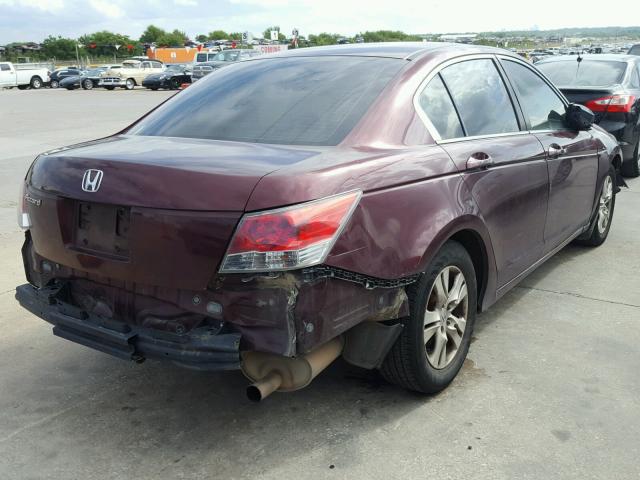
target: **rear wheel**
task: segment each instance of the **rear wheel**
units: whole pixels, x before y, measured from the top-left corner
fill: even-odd
[[[435,257],[419,281],[407,288],[410,304],[410,316],[400,320],[404,327],[400,336],[387,356],[381,368],[382,375],[389,381],[411,390],[426,393],[436,393],[443,389],[454,379],[461,367],[467,354],[475,320],[477,304],[477,289],[475,272],[473,263],[467,251],[458,242],[450,241],[445,244]]]
[[[93,87],[93,81],[89,79],[85,79],[82,83],[82,88],[86,90],[91,90]]]
[[[32,89],[39,89],[42,87],[43,83],[41,78],[37,76],[34,76],[31,80],[30,85]]]
[[[636,143],[636,144],[632,158],[623,161],[621,168],[621,172],[624,176],[634,178],[640,176],[640,137]]]
[[[134,80],[130,78],[131,79],[127,79],[125,83],[125,88],[128,90],[132,90],[135,86],[135,82]]]
[[[586,234],[577,239],[576,243],[588,246],[600,246],[606,239],[610,230],[615,204],[615,189],[616,173],[612,166],[603,182],[599,197],[597,209],[594,216],[591,221],[590,227]]]

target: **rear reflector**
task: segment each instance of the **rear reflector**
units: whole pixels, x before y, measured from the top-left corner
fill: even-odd
[[[632,95],[620,95],[616,95],[608,96],[586,102],[585,106],[596,112],[629,113],[636,99],[636,97]]]
[[[322,263],[325,259],[356,206],[361,196],[360,190],[286,208],[245,215],[241,220],[232,239],[220,269],[220,273],[287,270],[306,267]]]

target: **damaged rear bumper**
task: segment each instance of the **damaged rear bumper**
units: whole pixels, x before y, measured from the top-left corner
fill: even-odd
[[[64,301],[61,293],[64,286],[37,288],[29,284],[17,286],[15,297],[21,305],[32,313],[52,324],[54,335],[117,357],[138,362],[151,358],[169,360],[183,367],[211,371],[240,369],[240,333],[224,332],[222,328],[215,328],[211,326],[196,328],[183,335],[138,326],[112,319],[108,319],[88,313],[73,305]]]

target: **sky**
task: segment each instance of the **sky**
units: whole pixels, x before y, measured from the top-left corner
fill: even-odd
[[[288,36],[293,28],[297,28],[301,35],[324,32],[353,35],[361,31],[382,29],[401,30],[410,33],[449,33],[571,27],[631,26],[640,24],[640,2],[636,0],[616,0],[614,11],[608,14],[606,8],[592,8],[589,2],[560,2],[556,0],[538,0],[534,2],[491,0],[384,0],[296,0],[18,0],[0,0],[0,44],[16,41],[41,41],[50,34],[74,38],[87,33],[105,29],[138,38],[149,23],[172,31],[176,28],[185,31],[191,37],[217,29],[228,31],[249,31],[259,36],[269,26],[278,25]]]

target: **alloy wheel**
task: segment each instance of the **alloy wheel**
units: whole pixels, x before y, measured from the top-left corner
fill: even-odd
[[[438,274],[430,291],[424,318],[424,340],[427,359],[432,368],[441,369],[446,367],[453,361],[460,347],[466,326],[468,313],[468,291],[465,277],[461,270],[454,266],[447,266]]]
[[[613,182],[611,176],[607,176],[604,181],[601,194],[599,201],[597,227],[600,234],[604,234],[610,221],[612,198],[613,200]]]

